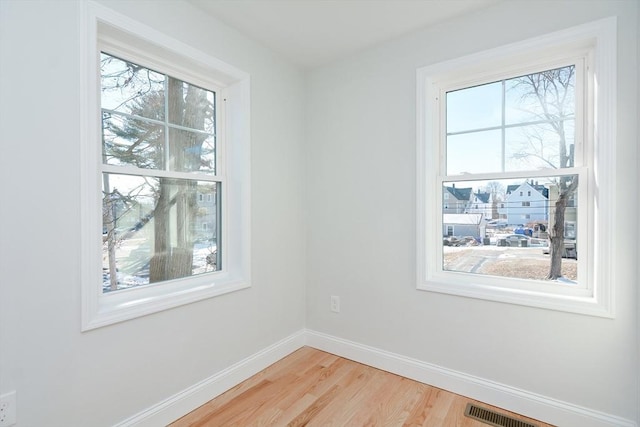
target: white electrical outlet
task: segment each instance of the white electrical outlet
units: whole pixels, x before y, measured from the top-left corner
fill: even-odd
[[[1,395],[0,396],[0,427],[7,427],[12,426],[16,424],[16,393],[17,392],[14,391]]]
[[[331,296],[331,300],[330,307],[331,311],[334,312],[339,313],[340,311],[340,297],[338,296]]]

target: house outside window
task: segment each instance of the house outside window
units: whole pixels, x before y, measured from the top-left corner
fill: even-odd
[[[616,203],[595,204],[596,184],[593,170],[611,170],[615,149],[615,121],[611,111],[615,111],[615,72],[611,56],[615,54],[615,23],[609,19],[420,69],[418,73],[419,117],[425,117],[419,124],[419,190],[419,229],[425,231],[418,243],[418,289],[603,316],[611,316],[611,282],[603,268],[594,268],[595,262],[607,257],[606,248],[591,244],[596,240],[611,248],[607,207]],[[530,222],[542,223],[550,233],[552,256],[537,266],[525,249],[511,252],[510,257],[523,268],[514,276],[489,258],[478,268],[466,270],[465,263],[450,263],[447,259],[459,249],[442,246],[439,234],[445,213],[429,194],[442,192],[448,188],[470,188],[473,193],[502,187],[506,198],[498,207],[498,217],[507,219],[507,227]],[[572,262],[562,258],[565,213],[570,214],[571,230],[575,229],[577,250],[582,256]],[[614,199],[613,175],[601,176],[597,182],[599,198]],[[486,258],[491,250],[470,248],[467,254]],[[543,246],[548,243],[540,236],[531,239],[531,245]]]

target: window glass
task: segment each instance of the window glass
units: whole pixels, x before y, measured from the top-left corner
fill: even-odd
[[[548,168],[565,168],[574,166],[575,104],[575,65],[563,67],[503,80],[484,85],[446,92],[446,155],[447,175],[513,171],[527,171]]]
[[[447,95],[447,105],[446,109],[447,119],[447,133],[470,131],[478,129],[484,129],[501,125],[502,121],[502,86],[501,81],[450,92]],[[482,108],[477,108],[478,100],[482,100]]]
[[[117,114],[103,109],[102,118],[103,162],[112,165],[128,165],[146,169],[164,169],[165,161],[165,127],[159,123]]]
[[[218,270],[217,231],[219,225],[217,202],[218,184],[210,182],[113,174],[104,173],[103,181],[103,291],[108,292],[210,272]],[[214,194],[213,198],[208,200],[196,197],[198,193]]]
[[[562,215],[565,237],[561,265],[563,283],[576,285],[578,281],[578,272],[576,248],[578,208],[569,204],[569,194],[578,194],[578,175],[565,175],[531,179],[508,179],[443,182],[443,193],[453,190],[460,196],[464,208],[455,212],[445,209],[442,214],[443,236],[443,270],[504,277],[545,280],[550,274],[550,255],[549,228],[556,223],[556,215]],[[482,202],[471,206],[469,195]],[[522,196],[522,190],[532,193],[530,197]]]
[[[101,103],[103,109],[105,109],[152,119],[163,121],[165,114],[164,101],[165,87],[165,75],[101,52],[100,58],[101,78],[101,90],[102,94]]]
[[[447,156],[447,174],[452,175],[474,173],[481,173],[494,172],[502,169],[502,139],[500,130],[490,130],[486,131],[479,131],[468,133],[448,135],[446,148]]]

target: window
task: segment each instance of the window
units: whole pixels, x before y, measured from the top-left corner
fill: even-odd
[[[610,279],[605,269],[593,267],[609,255],[603,247],[611,247],[607,206],[615,206],[613,176],[601,173],[596,181],[594,170],[613,171],[615,145],[615,38],[615,20],[605,20],[421,69],[418,73],[419,104],[418,147],[419,228],[422,232],[418,242],[418,289],[602,316],[612,316]],[[489,193],[500,201],[496,217],[505,218],[507,224],[477,220],[471,212],[455,219],[470,225],[464,229],[484,246],[456,247],[442,244],[441,231],[445,213],[434,194],[443,193],[448,188],[466,189],[474,193]],[[575,237],[571,243],[581,255],[578,260],[563,258],[568,231]],[[509,233],[523,236],[515,240],[517,248],[508,239]],[[563,231],[556,236],[553,224]],[[541,259],[543,251],[552,253]]]
[[[221,161],[216,156],[218,141],[220,108],[216,89],[205,89],[102,51],[100,57],[102,128],[102,187],[103,229],[107,230],[103,247],[103,292],[111,292],[211,272],[205,259],[207,252],[216,254],[218,268],[222,266],[222,253],[217,244],[221,239],[214,231],[220,229],[217,208],[212,213],[215,226],[209,233],[199,233],[196,227],[204,213],[198,208],[196,197],[203,201],[203,190],[208,189],[219,194],[225,179],[218,173]]]
[[[87,142],[83,147],[83,167],[82,192],[85,209],[82,216],[83,240],[82,280],[83,288],[83,330],[95,328],[250,286],[249,251],[249,77],[246,73],[95,3],[88,3],[86,19],[86,44],[83,59],[87,73],[87,96],[82,130]]]

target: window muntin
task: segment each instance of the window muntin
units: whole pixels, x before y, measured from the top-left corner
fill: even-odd
[[[216,93],[101,51],[100,59],[101,87],[103,174],[102,183],[103,227],[103,293],[213,272],[221,269],[222,251],[218,246],[221,230],[220,215],[223,178],[216,175]],[[207,194],[207,202],[203,201],[202,194]],[[118,173],[126,167],[126,174]],[[208,222],[215,226],[206,227]]]

